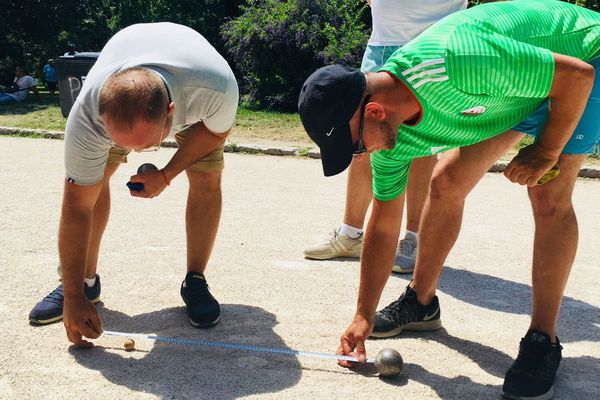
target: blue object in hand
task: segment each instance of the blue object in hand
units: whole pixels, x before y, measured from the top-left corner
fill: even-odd
[[[150,172],[158,171],[158,168],[153,164],[149,163],[145,163],[140,166],[137,171],[137,174],[140,175]],[[130,190],[135,191],[143,191],[144,187],[143,183],[136,182],[136,183],[131,182],[127,182],[126,185]]]
[[[143,183],[139,182],[127,182],[126,185],[130,190],[135,191],[142,191],[144,190],[144,186]]]

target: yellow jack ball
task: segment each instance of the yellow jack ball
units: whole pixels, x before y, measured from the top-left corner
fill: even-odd
[[[131,351],[135,350],[135,343],[133,339],[129,338],[127,338],[124,342],[123,346],[126,351]]]

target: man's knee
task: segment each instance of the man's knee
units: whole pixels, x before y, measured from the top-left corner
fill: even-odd
[[[221,190],[221,178],[222,174],[221,171],[201,172],[186,171],[190,185],[190,191],[193,191],[198,194],[202,194],[208,196],[218,194],[220,194]]]
[[[537,186],[528,189],[528,192],[534,214],[538,217],[555,217],[571,211],[572,209],[571,193],[560,190],[554,190],[541,186]]]
[[[456,171],[451,168],[442,168],[434,170],[431,178],[430,191],[430,199],[435,200],[448,199],[452,198],[457,199],[464,199],[468,193],[468,188],[464,187],[463,183]]]

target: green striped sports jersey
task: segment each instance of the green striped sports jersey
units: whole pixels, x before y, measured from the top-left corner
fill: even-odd
[[[497,135],[515,126],[535,110],[546,98],[552,85],[555,65],[552,53],[564,54],[587,61],[600,55],[600,14],[587,9],[556,0],[518,0],[509,2],[491,3],[455,13],[441,20],[393,54],[380,71],[387,71],[402,81],[413,92],[421,107],[421,117],[414,126],[402,125],[399,129],[395,148],[372,153],[373,187],[374,196],[379,200],[393,200],[405,190],[411,158],[433,155],[457,147],[472,145]]]

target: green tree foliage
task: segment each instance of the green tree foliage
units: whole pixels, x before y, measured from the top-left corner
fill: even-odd
[[[110,17],[106,23],[113,33],[127,26],[137,23],[160,22],[168,21],[185,25],[191,27],[199,32],[223,54],[223,44],[220,34],[220,27],[228,20],[240,14],[240,5],[245,4],[246,0],[181,0],[177,1],[167,0],[126,0],[122,1],[102,0],[109,11]]]
[[[2,8],[3,18],[2,24],[6,34],[0,35],[0,50],[5,54],[0,54],[0,80],[5,81],[12,78],[14,66],[18,64],[22,65],[31,72],[38,70],[48,58],[53,58],[64,53],[68,42],[74,42],[81,48],[100,48],[111,34],[104,22],[106,15],[100,0],[66,0],[58,2],[49,2],[38,0],[5,0],[7,4]]]
[[[48,58],[54,58],[64,53],[68,42],[76,43],[79,51],[99,51],[113,34],[131,24],[143,22],[171,21],[189,26],[203,34],[230,62],[235,71],[246,99],[257,107],[294,110],[300,85],[311,72],[322,65],[337,62],[358,66],[369,34],[370,16],[365,0],[213,0],[64,0],[57,2],[37,0],[2,0],[2,31],[0,35],[0,85],[13,79],[15,65],[22,65],[31,73],[40,77],[42,67]],[[564,0],[596,10],[600,12],[600,0]],[[469,0],[471,6],[490,0]]]
[[[202,33],[220,52],[224,53],[219,28],[223,23],[239,14],[239,4],[245,4],[245,0],[183,0],[179,1],[151,0],[146,1],[136,0],[65,0],[58,2],[35,0],[3,0],[6,5],[2,8],[4,33],[0,35],[0,83],[4,83],[12,79],[15,65],[23,65],[31,72],[39,71],[49,58],[54,58],[63,54],[69,42],[76,43],[78,51],[99,51],[113,34],[131,24],[145,22],[170,21],[183,24],[191,27]]]
[[[258,107],[292,111],[296,109],[299,90],[306,77],[317,68],[330,63],[342,63],[358,66],[368,38],[368,30],[364,23],[364,14],[367,6],[366,2],[360,3],[354,0],[250,0],[244,8],[241,16],[225,24],[221,30],[226,42],[226,47],[233,60],[234,65],[242,91],[250,105]]]

